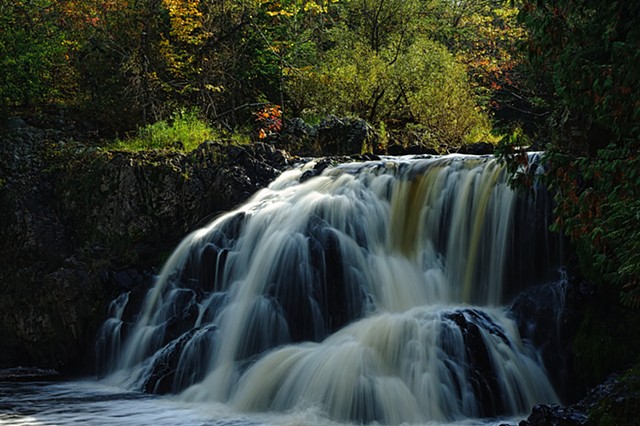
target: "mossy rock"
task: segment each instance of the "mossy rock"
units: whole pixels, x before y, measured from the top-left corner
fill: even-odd
[[[631,425],[638,424],[640,405],[640,362],[636,362],[635,366],[626,372],[615,385],[611,393],[601,400],[590,410],[588,420],[588,425],[608,426]]]

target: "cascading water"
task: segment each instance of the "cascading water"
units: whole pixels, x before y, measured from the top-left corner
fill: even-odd
[[[316,409],[335,421],[398,423],[454,420],[524,413],[536,403],[558,401],[535,349],[523,341],[504,307],[506,295],[521,289],[508,270],[514,260],[518,198],[508,185],[505,170],[491,157],[450,156],[418,159],[395,159],[340,165],[307,180],[311,165],[287,172],[244,205],[188,236],[169,258],[133,321],[123,318],[127,297],[116,300],[98,343],[102,358],[109,365],[110,381],[134,389],[163,393],[172,392],[189,401],[221,401],[241,411],[284,411]]]

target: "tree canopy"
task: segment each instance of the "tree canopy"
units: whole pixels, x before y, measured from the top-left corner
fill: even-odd
[[[528,32],[525,47],[530,67],[530,81],[540,82],[537,93],[548,118],[544,126],[549,135],[546,147],[547,183],[556,190],[555,228],[564,231],[578,248],[584,271],[590,271],[597,280],[605,280],[616,285],[623,304],[628,307],[640,307],[640,258],[637,253],[640,246],[640,217],[636,214],[640,202],[640,178],[638,172],[638,160],[640,151],[640,3],[627,1],[581,0],[537,0],[524,2],[519,13],[520,19]],[[527,163],[521,157],[511,164],[517,167]]]
[[[182,109],[198,110],[202,117],[223,130],[255,126],[255,113],[268,105],[277,105],[284,118],[302,116],[311,120],[329,113],[359,116],[391,130],[409,126],[416,129],[422,144],[453,146],[490,137],[491,100],[499,84],[495,82],[513,66],[509,51],[518,34],[514,18],[516,9],[501,0],[474,2],[451,2],[447,0],[259,0],[221,1],[187,0],[15,1],[1,0],[0,71],[4,82],[0,91],[1,110],[7,115],[15,109],[32,110],[52,105],[69,109],[106,135],[126,132],[173,116]]]

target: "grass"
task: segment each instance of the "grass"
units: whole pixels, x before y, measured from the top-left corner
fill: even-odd
[[[174,114],[170,120],[162,120],[152,124],[147,125],[138,129],[135,136],[123,139],[117,139],[106,148],[113,150],[140,151],[151,150],[168,150],[188,152],[194,149],[206,140],[210,140],[216,138],[217,134],[207,123],[198,116],[197,111],[192,111],[180,110]]]

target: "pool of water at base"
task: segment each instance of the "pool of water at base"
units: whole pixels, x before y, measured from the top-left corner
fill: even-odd
[[[172,426],[176,425],[191,426],[284,426],[311,425],[334,426],[345,425],[330,420],[322,416],[320,412],[312,410],[287,413],[236,413],[226,405],[217,403],[186,403],[173,397],[152,395],[136,392],[132,392],[106,385],[98,381],[88,379],[69,381],[16,381],[0,382],[0,425],[21,426],[52,425],[141,426]],[[471,419],[445,424],[449,426],[478,426],[517,425],[521,418],[503,418],[501,419]],[[426,423],[430,426],[439,426],[443,423]]]

